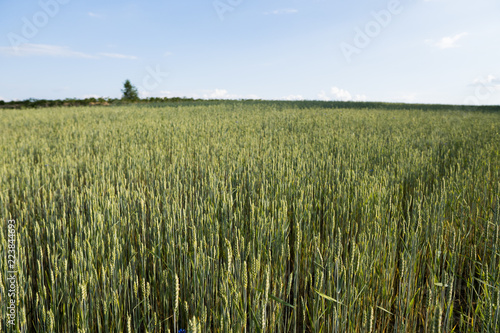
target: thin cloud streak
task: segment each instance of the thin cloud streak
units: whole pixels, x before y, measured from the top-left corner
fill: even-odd
[[[40,44],[21,44],[20,46],[6,47],[0,47],[0,55],[15,57],[23,57],[44,56],[55,57],[76,58],[80,58],[95,59],[98,57],[85,53],[71,50],[69,47],[52,45]]]
[[[297,9],[289,8],[287,9],[281,9],[275,10],[268,12],[264,12],[264,15],[278,15],[289,14],[293,14],[298,13],[298,11]]]
[[[41,44],[21,44],[20,46],[4,47],[0,47],[0,56],[15,57],[52,57],[75,58],[93,59],[108,58],[130,60],[136,60],[139,58],[135,56],[115,53],[98,53],[98,55],[94,55],[82,52],[72,50],[70,47],[64,46]]]
[[[103,56],[103,57],[119,59],[133,60],[137,60],[138,58],[139,57],[128,55],[126,55],[114,53],[99,53],[99,55]]]
[[[469,33],[465,32],[453,36],[449,36],[441,38],[439,41],[430,40],[426,40],[426,42],[432,45],[441,49],[445,49],[454,48],[458,47],[458,41],[465,37],[469,35]]]

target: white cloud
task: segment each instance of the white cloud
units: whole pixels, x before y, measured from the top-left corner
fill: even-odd
[[[366,101],[366,97],[365,95],[357,94],[353,96],[349,91],[348,91],[335,86],[331,87],[329,92],[322,91],[318,94],[318,98],[321,100],[328,101],[334,100],[335,101]]]
[[[168,98],[175,97],[173,93],[170,91],[160,91],[160,93],[159,97],[166,97]]]
[[[157,93],[152,92],[145,90],[139,90],[139,94],[140,98],[158,97],[163,98],[183,97],[187,95],[182,93],[178,93],[166,90],[162,90]],[[193,98],[197,98],[200,97],[196,94],[192,94],[188,96],[190,96]]]
[[[135,56],[126,55],[114,53],[99,53],[98,56],[81,52],[71,50],[71,48],[64,46],[41,44],[30,44],[22,44],[18,46],[6,47],[0,47],[0,55],[16,57],[29,57],[42,56],[55,57],[76,58],[99,59],[99,56],[102,57],[120,59],[134,60],[139,59]]]
[[[119,59],[135,60],[139,59],[135,56],[126,55],[114,53],[100,53],[98,54],[104,57]]]
[[[61,57],[78,58],[96,58],[95,56],[88,54],[71,50],[69,47],[52,45],[40,44],[22,44],[18,46],[6,47],[0,47],[0,55],[20,57],[39,56]]]
[[[189,94],[187,95],[183,93],[178,92],[174,92],[166,90],[162,90],[158,92],[153,92],[145,90],[139,90],[139,94],[140,98],[158,97],[163,98],[183,97],[188,96],[192,98],[198,98],[200,97],[196,94]]]
[[[216,89],[212,90],[205,90],[203,94],[202,93],[201,98],[206,99],[230,99],[234,100],[241,99],[258,99],[260,98],[256,95],[252,94],[244,95],[231,94],[225,89]],[[192,94],[193,98],[198,98],[198,94],[194,93],[196,94]]]
[[[173,55],[173,53],[168,51],[164,53],[164,57],[168,57],[172,55]]]
[[[236,95],[230,95],[227,90],[223,89],[216,89],[214,90],[208,91],[208,92],[202,95],[204,99],[230,99],[237,98]]]
[[[499,91],[500,91],[500,79],[491,74],[484,77],[476,78],[472,83],[470,86],[477,88],[483,88],[487,90],[491,93],[495,93]]]
[[[477,105],[498,104],[498,102],[494,102],[499,99],[500,93],[500,79],[491,74],[484,77],[477,78],[468,86],[471,87],[470,94],[464,99],[463,104],[470,105]]]
[[[322,90],[317,96],[318,96],[319,100],[328,101],[332,99],[325,93],[326,92]]]
[[[268,12],[264,12],[264,15],[278,15],[289,14],[293,14],[298,13],[298,11],[297,9],[289,8],[287,9],[279,9]]]
[[[147,98],[152,97],[151,93],[149,91],[143,90],[139,90],[139,97],[142,98]]]
[[[352,95],[347,90],[341,89],[337,87],[332,87],[330,92],[334,97],[335,99],[342,100],[352,100]]]
[[[473,81],[473,85],[493,85],[500,84],[500,79],[496,78],[495,76],[490,74],[491,75],[485,76],[487,77],[478,78]]]
[[[464,37],[469,35],[469,34],[465,32],[452,36],[444,37],[439,40],[439,41],[430,40],[426,40],[426,42],[441,49],[446,49],[458,47],[460,45],[457,45],[458,41]]]
[[[0,100],[2,101],[6,101],[6,99],[4,97],[0,96]]]
[[[161,90],[158,92],[153,92],[142,90],[139,91],[139,95],[141,98],[156,97],[166,98],[180,97],[184,97],[198,99],[235,99],[233,100],[242,99],[258,99],[260,98],[256,95],[251,94],[245,95],[230,94],[226,89],[208,89],[195,92],[191,92],[189,93],[177,91]]]
[[[298,100],[304,100],[303,96],[301,95],[292,95],[294,94],[290,95],[280,98],[283,100],[291,101]]]
[[[97,99],[101,97],[101,96],[94,94],[86,94],[88,95],[83,95],[82,98],[85,99],[91,98],[95,98]]]

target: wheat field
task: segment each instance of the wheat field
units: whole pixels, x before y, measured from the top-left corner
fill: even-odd
[[[315,103],[227,102],[211,103],[0,110],[0,307],[2,332],[176,332],[346,332],[499,332],[500,326],[500,113],[446,108],[438,110],[372,109],[363,107],[329,108]],[[17,279],[14,327],[5,319],[8,312],[9,271],[14,271]],[[8,268],[9,220],[15,220],[16,265]]]

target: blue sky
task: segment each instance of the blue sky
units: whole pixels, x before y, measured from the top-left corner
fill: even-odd
[[[1,0],[0,5],[0,98],[6,101],[31,98],[44,99],[80,98],[93,96],[120,97],[123,82],[129,78],[139,89],[142,96],[216,98],[305,99],[467,104],[500,104],[500,0],[391,0],[387,1],[293,0],[144,0],[140,1],[94,0],[55,0],[27,1]]]

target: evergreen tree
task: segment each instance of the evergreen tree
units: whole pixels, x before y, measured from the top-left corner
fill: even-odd
[[[133,86],[129,80],[127,79],[124,83],[124,88],[122,89],[123,97],[122,95],[122,100],[134,101],[139,99],[138,94],[137,88]]]

